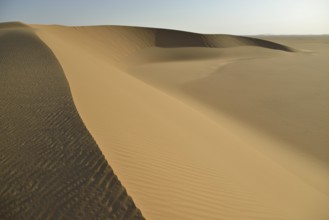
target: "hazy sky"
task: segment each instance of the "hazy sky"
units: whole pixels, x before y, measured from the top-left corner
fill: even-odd
[[[329,34],[329,0],[0,0],[0,22],[9,21],[21,21],[26,23],[43,24],[88,25],[97,25],[101,24],[116,25],[127,25],[170,28],[197,32],[210,33],[247,34]]]

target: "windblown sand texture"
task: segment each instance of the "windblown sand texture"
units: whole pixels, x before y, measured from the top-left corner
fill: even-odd
[[[52,52],[28,27],[21,24],[12,23],[0,25],[0,186],[0,220],[43,219],[143,219],[142,215],[126,192],[109,166],[102,153],[80,119],[73,102],[67,81],[60,65]]]
[[[154,220],[199,220],[210,219],[241,220],[269,219],[292,220],[329,220],[329,77],[328,72],[329,36],[257,37],[263,39],[226,35],[206,35],[170,30],[148,28],[113,26],[75,27],[31,25],[36,33],[53,52],[61,65],[68,80],[75,104],[84,123],[95,139],[103,154],[146,218]]]

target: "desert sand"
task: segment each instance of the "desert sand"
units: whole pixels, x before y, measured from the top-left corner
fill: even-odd
[[[0,148],[0,220],[41,219],[144,219],[124,189],[91,136],[85,127],[76,110],[71,96],[69,87],[61,66],[52,52],[33,32],[31,28],[19,23],[0,24]]]
[[[329,218],[329,103],[328,74],[329,36],[267,36],[245,37],[226,35],[206,35],[179,31],[149,28],[113,26],[71,27],[55,25],[30,25],[35,33],[52,51],[58,60],[68,81],[74,103],[83,122],[100,149],[138,208],[146,219],[162,220],[166,219],[214,219],[243,220],[250,219],[325,220]]]

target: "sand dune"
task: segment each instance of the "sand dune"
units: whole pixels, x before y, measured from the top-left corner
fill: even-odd
[[[72,100],[69,87],[61,67],[51,50],[35,35],[25,25],[17,23],[0,24],[0,152],[0,219],[6,220],[33,219],[143,219],[142,215],[126,192],[108,164],[100,150],[80,119]]]
[[[72,45],[76,45],[81,49],[86,50],[94,56],[116,65],[128,56],[142,49],[155,47],[168,48],[196,47],[201,48],[229,48],[241,46],[256,46],[264,48],[271,48],[286,51],[291,51],[293,49],[283,45],[264,40],[253,38],[228,35],[204,35],[185,32],[162,29],[142,28],[135,27],[115,26],[68,27],[62,26],[43,26],[33,25],[37,30],[40,26],[44,30],[46,30],[53,40],[63,41],[64,40],[70,40]],[[59,31],[61,35],[57,35]]]
[[[68,80],[75,104],[83,121],[95,139],[107,160],[147,219],[254,219],[325,220],[329,218],[329,210],[328,139],[327,86],[328,82],[326,58],[329,52],[328,38],[308,38],[274,37],[261,39],[227,35],[208,35],[160,29],[112,26],[76,27],[32,25],[36,33],[53,51],[60,63]],[[80,122],[75,122],[85,133],[75,132],[77,138],[87,132]],[[63,120],[54,118],[52,123]],[[49,148],[48,155],[54,154]],[[110,202],[112,197],[105,196]]]

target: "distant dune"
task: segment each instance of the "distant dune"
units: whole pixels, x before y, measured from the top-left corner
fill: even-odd
[[[43,31],[47,29],[48,33],[52,34],[52,38],[56,37],[56,32],[60,32],[66,38],[62,38],[62,40],[72,40],[74,44],[79,45],[88,50],[96,56],[103,59],[105,56],[109,62],[121,61],[122,59],[131,54],[142,49],[154,47],[167,48],[184,48],[188,47],[209,48],[229,48],[243,46],[253,46],[273,49],[285,51],[292,51],[293,49],[283,45],[264,40],[254,38],[229,35],[205,35],[179,31],[160,29],[136,27],[116,26],[67,27],[63,26],[42,26]],[[37,29],[39,25],[33,26]]]
[[[68,81],[75,105],[84,123],[96,141],[101,151],[145,218],[162,220],[173,219],[212,219],[245,220],[249,219],[324,220],[329,219],[329,117],[328,36],[304,37],[264,37],[258,38],[228,35],[208,35],[171,30],[151,28],[114,26],[69,27],[56,25],[30,25],[34,32],[52,51],[58,60]],[[68,143],[80,158],[85,149],[100,152],[74,110],[64,78],[56,79],[51,77],[63,75],[60,69],[45,76],[44,83],[37,78],[42,62],[56,62],[42,56],[40,63],[36,60],[25,65],[14,67],[18,59],[8,59],[9,49],[1,50],[2,63],[1,69],[9,69],[11,74],[3,75],[3,105],[11,106],[5,114],[12,112],[11,116],[2,119],[16,124],[22,130],[10,130],[9,125],[3,127],[2,138],[30,136],[44,137],[52,133],[43,134],[47,129],[62,128],[57,131],[59,136],[44,143],[44,153],[40,160],[50,161],[51,167],[61,167],[47,157],[57,158],[55,143]],[[92,198],[101,197],[110,210],[117,210],[137,218],[142,218],[141,214],[119,183],[118,188],[112,188],[111,179],[115,174],[111,173],[100,178],[98,185],[116,196],[109,196],[105,193],[91,193]],[[47,119],[48,126],[35,126],[39,130],[24,129],[29,122],[25,117],[31,110],[26,107],[20,108],[21,103],[36,103],[33,108],[45,109],[51,117],[36,115],[33,120]],[[44,94],[45,99],[13,99],[8,81],[18,84],[23,81],[27,91],[36,88],[34,98],[42,91],[51,91]],[[18,160],[15,153],[24,152],[20,157],[30,161],[23,148],[9,142],[1,147],[9,152],[11,164]],[[81,172],[91,172],[82,179],[88,183],[99,170],[77,159]],[[59,180],[51,186],[65,194],[65,188],[80,189],[77,185],[63,185]],[[53,102],[49,97],[58,97],[57,92],[63,92],[59,101],[72,104],[60,104],[63,108],[50,108]],[[77,198],[74,207],[80,208],[79,200],[90,194],[76,190],[74,195],[62,198]],[[12,74],[18,74],[17,68],[33,72],[31,77],[26,75],[8,78]],[[0,34],[8,33],[8,28],[17,24],[1,24]],[[13,207],[5,203],[0,209],[0,213],[8,213]],[[79,152],[81,138],[88,141]],[[5,187],[1,189],[11,196],[16,195]],[[16,182],[3,180],[4,184],[15,186]],[[77,167],[72,165],[67,172],[74,172]],[[2,175],[11,178],[12,173],[6,171]],[[73,115],[57,117],[58,112]],[[8,45],[18,48],[18,42],[13,42]],[[64,207],[66,211],[72,209],[70,204]],[[7,150],[12,144],[17,150]],[[77,125],[67,126],[73,120]],[[95,203],[94,209],[103,203]],[[113,219],[128,219],[122,216]],[[17,51],[13,55],[25,54]],[[106,163],[106,170],[110,170]]]

